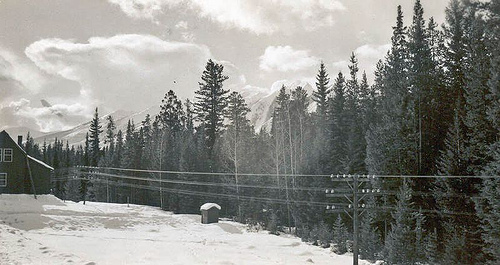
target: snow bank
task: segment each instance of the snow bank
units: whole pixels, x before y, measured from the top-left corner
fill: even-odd
[[[202,210],[209,210],[211,208],[215,207],[219,210],[221,210],[221,208],[218,204],[214,203],[207,203],[203,204],[200,208],[200,212]]]
[[[81,203],[63,202],[50,195],[42,196],[37,200],[27,195],[0,195],[0,264],[149,264],[329,264],[337,265],[352,264],[352,256],[335,254],[330,251],[301,242],[298,238],[287,235],[280,236],[270,235],[267,231],[249,232],[244,224],[227,221],[206,225],[199,223],[200,215],[178,215],[148,206],[112,204],[89,202],[85,205]],[[359,264],[370,264],[364,261]]]

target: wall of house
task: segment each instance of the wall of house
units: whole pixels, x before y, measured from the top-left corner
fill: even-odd
[[[30,165],[32,173],[33,179],[36,189],[36,193],[39,194],[48,194],[50,193],[51,185],[50,178],[51,170],[33,161],[30,161]]]
[[[0,163],[0,173],[7,173],[7,187],[0,187],[0,193],[30,193],[30,185],[29,178],[27,172],[26,161],[26,157],[24,153],[12,139],[8,135],[4,133],[0,133],[0,149],[5,148],[11,148],[13,151],[13,157],[12,162],[4,162],[3,159]]]

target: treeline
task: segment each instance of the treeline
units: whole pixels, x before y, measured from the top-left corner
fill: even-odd
[[[325,215],[323,208],[293,204],[294,200],[317,202],[329,202],[322,192],[297,192],[299,187],[329,188],[333,185],[324,177],[304,178],[292,176],[303,174],[353,174],[455,176],[499,176],[500,169],[500,1],[452,0],[446,10],[446,23],[440,28],[432,18],[425,19],[423,6],[417,0],[414,6],[412,24],[407,26],[403,24],[403,12],[399,5],[389,52],[377,65],[373,84],[369,84],[365,73],[360,71],[355,53],[351,54],[348,74],[339,73],[331,78],[324,64],[320,66],[316,79],[316,90],[310,96],[302,87],[290,88],[282,87],[276,99],[271,128],[256,133],[246,116],[249,110],[241,94],[223,89],[223,83],[229,78],[223,74],[223,66],[209,59],[202,76],[194,101],[181,101],[171,89],[162,100],[160,113],[136,124],[130,120],[125,131],[117,130],[113,118],[108,115],[106,125],[100,124],[97,109],[84,145],[76,148],[57,140],[51,145],[38,147],[29,136],[25,148],[28,152],[58,168],[78,165],[157,170],[234,173],[234,178],[218,180],[232,183],[240,181],[282,187],[277,192],[259,191],[252,194],[286,200],[292,203],[275,207],[268,204],[230,200],[226,214],[247,221],[264,221],[269,229],[275,230],[280,226],[293,226],[302,238],[324,245],[334,242],[336,251],[340,253],[347,251],[350,238],[347,217]],[[398,191],[398,196],[385,196],[366,200],[373,206],[393,209],[365,214],[361,222],[361,256],[367,259],[384,259],[390,264],[497,264],[500,260],[500,179],[453,178],[398,179],[391,178],[371,183],[384,191]],[[164,208],[178,212],[198,212],[199,203],[208,199],[185,195],[145,193],[139,189],[123,191],[117,189],[112,201],[155,204],[159,201]],[[275,174],[275,178],[238,179],[240,173],[256,173]],[[187,176],[173,175],[170,179],[185,180]],[[316,106],[314,113],[308,111],[312,100]],[[233,194],[244,196],[245,190],[234,190]],[[56,186],[56,193],[68,189]],[[89,183],[82,180],[80,191]],[[270,209],[267,216],[258,213]],[[196,188],[208,192],[210,188]]]

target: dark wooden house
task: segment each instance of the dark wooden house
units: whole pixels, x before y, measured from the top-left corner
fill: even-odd
[[[18,136],[18,143],[15,142],[6,131],[0,131],[0,194],[4,193],[11,194],[46,194],[50,193],[51,185],[51,176],[53,168],[42,162],[28,155],[21,147],[22,137]]]
[[[219,212],[221,208],[218,204],[212,203],[204,203],[200,208],[202,219],[203,220],[201,220],[203,224],[218,223],[219,217]]]

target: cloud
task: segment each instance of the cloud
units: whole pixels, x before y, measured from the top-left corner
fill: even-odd
[[[83,123],[89,119],[91,111],[89,107],[78,103],[70,104],[57,104],[50,107],[33,107],[31,101],[25,98],[22,98],[17,101],[13,101],[4,107],[0,107],[0,120],[3,126],[14,127],[22,127],[34,129],[44,132],[57,131],[72,128],[74,122]],[[57,116],[56,113],[59,113],[61,117]],[[37,128],[34,127],[35,124]]]
[[[110,3],[118,5],[123,12],[129,16],[134,18],[141,19],[149,19],[155,22],[155,17],[163,12],[162,9],[164,8],[173,7],[183,2],[182,0],[108,0]]]
[[[275,71],[279,71],[284,72],[305,70],[319,63],[320,59],[310,55],[308,50],[296,50],[289,46],[270,46],[265,49],[264,54],[259,57],[260,61],[259,67],[263,70],[268,72]]]
[[[38,69],[29,62],[24,59],[19,57],[5,49],[0,46],[0,80],[8,81],[7,80],[15,83],[27,92],[31,93],[40,91],[40,90],[46,83],[46,78],[40,73]],[[1,90],[7,89],[2,86]],[[1,94],[4,92],[0,92],[0,96]]]
[[[387,53],[391,46],[390,44],[378,45],[376,45],[366,44],[355,49],[354,53],[360,58],[371,59],[382,59]]]
[[[358,60],[358,66],[360,70],[359,74],[365,71],[370,82],[374,79],[373,72],[375,71],[377,60],[383,59],[387,53],[390,48],[390,44],[377,45],[371,44],[367,44],[359,47],[354,50],[354,54],[355,54]],[[336,77],[339,71],[346,75],[349,73],[348,65],[351,64],[346,60],[340,60],[330,64],[331,66],[331,73]]]
[[[250,31],[259,34],[269,34],[279,31],[291,32],[298,27],[307,30],[313,30],[325,26],[330,26],[334,24],[334,16],[336,12],[343,11],[347,8],[338,0],[298,0],[294,1],[286,0],[233,0],[229,1],[225,0],[213,0],[209,1],[203,0],[107,0],[110,2],[119,6],[124,13],[134,18],[155,20],[164,10],[179,7],[193,11],[199,16],[207,18],[218,23],[224,27],[229,28],[237,28]]]
[[[184,98],[191,97],[198,86],[198,82],[207,59],[211,57],[211,53],[206,46],[189,43],[166,41],[150,35],[127,34],[110,37],[94,37],[89,39],[87,43],[77,43],[71,40],[55,39],[44,39],[33,43],[25,49],[25,53],[37,66],[48,74],[55,75],[78,82],[80,86],[80,102],[110,110],[122,109],[127,110],[141,110],[154,104],[158,104],[166,91],[172,89]]]

